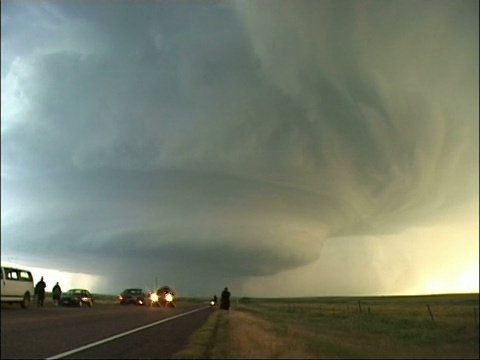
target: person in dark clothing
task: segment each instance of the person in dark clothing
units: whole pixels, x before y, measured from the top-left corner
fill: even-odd
[[[225,287],[221,294],[220,305],[220,309],[221,309],[229,311],[230,305],[230,297],[231,293],[229,292],[227,287]]]
[[[52,297],[54,306],[57,306],[59,303],[60,297],[62,293],[61,287],[60,286],[58,281],[53,288],[52,291]]]
[[[43,276],[42,276],[39,282],[36,284],[35,289],[35,294],[37,297],[37,307],[43,307],[44,305],[45,292],[46,284],[43,279]]]

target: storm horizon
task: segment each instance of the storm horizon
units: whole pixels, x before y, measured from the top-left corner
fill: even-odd
[[[288,296],[413,295],[479,291],[479,7],[475,0],[404,2],[256,1],[112,2],[8,1],[1,2],[2,78],[1,103],[1,260],[34,269],[35,282],[44,275],[49,290],[58,280],[63,288],[84,287],[96,293],[116,294],[128,287],[172,286],[181,296],[210,296],[228,286],[234,296]]]

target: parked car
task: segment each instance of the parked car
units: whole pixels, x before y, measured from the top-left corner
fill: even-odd
[[[71,289],[61,294],[60,301],[60,305],[67,306],[74,306],[81,307],[85,305],[89,307],[93,306],[94,301],[93,297],[89,291],[85,289]]]
[[[118,296],[119,302],[119,304],[124,305],[132,304],[137,305],[144,305],[146,300],[147,295],[145,293],[142,288],[130,288],[122,291],[120,295]]]
[[[19,304],[23,308],[27,308],[30,306],[32,298],[34,294],[34,286],[32,273],[28,270],[17,268],[13,266],[4,266],[2,263],[1,278],[1,302],[8,304]]]

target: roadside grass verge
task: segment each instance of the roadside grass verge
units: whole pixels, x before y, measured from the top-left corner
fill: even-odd
[[[214,310],[205,323],[192,335],[186,348],[178,352],[171,357],[174,359],[202,359],[225,358],[227,346],[228,332],[228,319],[224,316],[223,311]]]
[[[187,358],[216,359],[249,358],[285,359],[290,358],[422,358],[427,359],[450,358],[479,359],[478,294],[420,297],[322,298],[298,299],[242,299],[233,306],[230,312],[214,311],[204,326],[192,338],[186,349],[175,355],[174,359]]]

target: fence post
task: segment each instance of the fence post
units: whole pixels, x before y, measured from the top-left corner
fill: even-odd
[[[362,313],[361,301],[359,300],[358,299],[358,304],[360,313]]]
[[[434,318],[430,308],[429,304],[427,304],[427,307],[432,320],[434,320]]]

